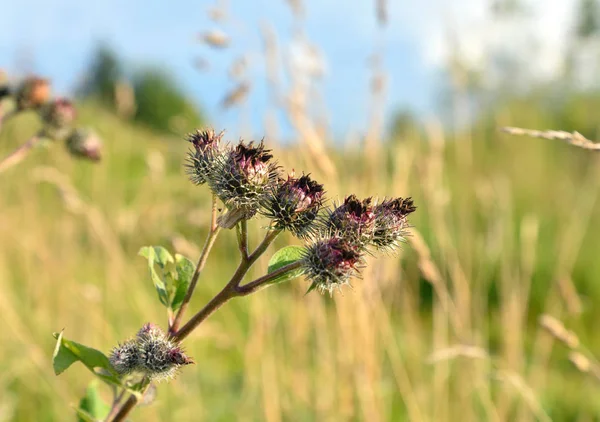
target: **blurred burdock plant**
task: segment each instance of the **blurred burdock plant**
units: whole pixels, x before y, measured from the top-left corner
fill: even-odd
[[[205,185],[212,191],[212,210],[207,239],[196,265],[180,254],[172,255],[161,246],[144,246],[139,252],[148,262],[150,276],[160,301],[167,309],[168,330],[164,333],[157,325],[145,324],[135,336],[120,343],[106,356],[101,352],[62,338],[62,333],[56,334],[57,342],[54,355],[54,368],[57,375],[79,360],[97,376],[113,388],[113,405],[87,405],[78,410],[79,417],[87,420],[124,421],[154,382],[173,378],[182,367],[195,362],[183,352],[181,343],[210,315],[231,299],[253,293],[263,288],[302,276],[309,282],[307,290],[333,293],[360,275],[367,253],[397,250],[409,229],[408,216],[416,210],[411,198],[387,199],[380,203],[371,198],[361,199],[351,194],[339,205],[324,210],[324,187],[309,175],[296,176],[293,172],[286,177],[282,176],[280,167],[262,141],[258,143],[241,141],[235,145],[222,142],[223,132],[216,134],[212,129],[191,133],[186,139],[192,146],[185,166],[192,182],[198,185]],[[221,230],[235,228],[237,233],[239,265],[221,291],[182,325],[183,320],[203,268]],[[266,274],[244,284],[244,279],[251,267],[268,249],[277,236],[285,230],[304,242],[304,246],[287,246],[272,254]],[[248,222],[259,215],[269,218],[262,241],[253,250],[248,243]],[[59,127],[61,122],[69,120],[68,106],[60,103],[45,116]],[[93,396],[100,400],[98,394],[87,394],[86,399]],[[108,409],[104,413],[92,409]]]
[[[0,160],[0,172],[14,166],[24,159],[33,148],[45,141],[52,142],[64,142],[67,149],[74,157],[88,159],[92,161],[99,161],[101,157],[101,151],[102,145],[99,137],[88,129],[76,127],[76,121],[77,113],[71,101],[65,98],[52,98],[50,84],[48,80],[34,76],[26,78],[13,88],[7,78],[0,75],[0,130],[5,121],[27,111],[34,112],[39,118],[42,128],[32,137],[6,157]]]

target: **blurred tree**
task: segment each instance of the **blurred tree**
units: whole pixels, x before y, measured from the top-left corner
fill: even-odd
[[[577,15],[576,32],[577,37],[583,40],[588,39],[598,34],[600,27],[599,17],[600,8],[597,0],[580,0],[579,5],[579,10]]]
[[[135,116],[136,120],[154,129],[164,132],[170,132],[183,133],[201,125],[204,119],[199,108],[192,103],[168,74],[158,69],[146,69],[135,76],[133,84],[137,109]]]
[[[86,79],[83,85],[79,91],[79,95],[86,97],[93,97],[99,100],[106,105],[114,108],[115,102],[115,93],[116,87],[120,80],[124,79],[123,67],[114,51],[106,45],[100,45],[96,50],[88,70]]]
[[[395,113],[392,118],[390,127],[391,137],[394,142],[409,138],[413,138],[418,135],[420,128],[420,124],[414,113],[410,110],[404,109]]]

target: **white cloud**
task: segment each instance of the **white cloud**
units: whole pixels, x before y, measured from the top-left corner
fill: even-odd
[[[531,71],[541,78],[552,75],[558,70],[567,47],[567,31],[570,29],[576,4],[575,0],[529,0],[522,2],[527,14],[522,18],[500,20],[492,15],[490,5],[491,1],[481,0],[424,0],[417,2],[393,1],[391,7],[392,26],[407,35],[419,45],[423,60],[428,66],[441,67],[446,64],[454,42],[458,43],[462,58],[474,68],[485,67],[491,51],[516,56],[530,55]]]

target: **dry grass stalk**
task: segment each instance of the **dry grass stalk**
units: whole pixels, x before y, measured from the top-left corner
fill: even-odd
[[[248,68],[249,60],[247,55],[242,55],[234,60],[230,66],[228,72],[229,77],[234,80],[238,80],[245,75]]]
[[[384,26],[387,24],[388,20],[387,1],[385,0],[376,0],[376,7],[377,19],[380,26]]]
[[[12,167],[22,161],[28,154],[33,148],[41,142],[41,138],[38,136],[34,136],[26,142],[15,150],[9,155],[0,161],[0,173]]]
[[[552,422],[552,420],[544,410],[542,406],[536,397],[535,392],[525,381],[521,376],[516,373],[511,371],[502,370],[497,373],[498,379],[508,382],[520,395],[525,401],[527,405],[538,420],[544,422]]]
[[[223,0],[221,1],[217,1],[215,5],[211,7],[207,10],[207,15],[212,21],[217,22],[222,22],[227,20],[229,14],[228,11],[228,0]]]
[[[583,306],[582,301],[579,295],[573,282],[570,277],[560,277],[557,284],[559,292],[565,304],[568,313],[572,315],[580,315],[583,311]]]
[[[560,140],[577,147],[589,150],[593,150],[595,151],[600,150],[600,143],[596,143],[586,138],[578,132],[574,132],[572,133],[564,131],[549,130],[545,131],[528,129],[513,127],[503,127],[502,131],[509,134],[519,136],[527,136],[552,140]]]
[[[547,314],[543,314],[539,319],[540,326],[544,328],[548,333],[571,349],[575,349],[579,347],[580,343],[577,335],[573,332],[567,329],[561,321]]]
[[[301,19],[304,15],[304,8],[303,4],[301,0],[287,0],[287,2],[293,14],[296,19]]]
[[[571,351],[568,358],[571,363],[581,372],[589,375],[595,379],[596,381],[600,381],[600,367],[597,362],[595,362],[587,357],[584,353],[577,351]]]
[[[432,284],[442,307],[450,320],[454,329],[457,334],[462,332],[462,324],[458,312],[457,307],[449,293],[441,274],[439,270],[433,261],[428,247],[425,241],[418,231],[413,228],[409,240],[412,246],[419,256],[418,266],[424,278]]]
[[[119,81],[115,86],[115,94],[114,92],[116,106],[118,114],[123,117],[128,119],[133,117],[137,109],[137,106],[135,98],[135,93],[133,87],[129,82],[125,81]]]
[[[222,49],[227,48],[230,44],[230,39],[228,35],[224,32],[219,30],[211,30],[213,31],[208,31],[201,35],[201,40],[210,47]]]
[[[434,351],[426,360],[428,364],[435,364],[435,363],[447,360],[452,360],[461,357],[475,359],[490,359],[490,357],[486,350],[480,347],[460,344],[455,346],[450,347]]]
[[[73,214],[84,217],[89,225],[89,229],[103,246],[109,258],[113,260],[114,264],[114,270],[117,274],[125,265],[123,258],[124,254],[118,238],[103,214],[99,209],[87,203],[82,199],[77,190],[70,181],[68,177],[55,168],[51,167],[37,167],[32,174],[32,179],[39,182],[46,182],[55,187],[58,191],[64,203],[67,210]]]
[[[250,90],[250,84],[247,82],[243,82],[238,84],[234,89],[227,93],[223,100],[222,99],[221,105],[225,110],[235,105],[242,103],[247,97]]]

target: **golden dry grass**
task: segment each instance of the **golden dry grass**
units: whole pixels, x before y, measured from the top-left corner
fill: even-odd
[[[598,267],[595,252],[599,245],[593,229],[600,223],[597,201],[600,171],[596,156],[551,141],[514,139],[472,131],[451,137],[433,122],[425,135],[367,148],[318,145],[320,136],[310,128],[303,139],[316,142],[311,149],[301,146],[286,147],[267,139],[286,168],[312,172],[317,180],[325,181],[330,199],[348,194],[413,196],[419,207],[412,220],[415,230],[401,255],[375,258],[353,288],[333,298],[305,293],[307,286],[301,279],[231,302],[215,314],[184,344],[198,364],[185,370],[175,382],[159,385],[156,403],[136,410],[132,419],[148,421],[248,420],[283,421],[455,421],[597,420],[598,381],[582,362],[600,351],[595,331]],[[182,169],[186,142],[161,137],[129,125],[91,105],[83,109],[83,119],[96,127],[107,142],[106,159],[98,166],[72,160],[58,147],[37,151],[26,162],[0,176],[0,318],[0,420],[31,421],[71,420],[71,412],[92,376],[78,364],[58,378],[51,372],[52,332],[64,329],[66,337],[105,351],[149,321],[164,325],[166,319],[152,288],[143,259],[135,256],[142,245],[161,244],[196,259],[209,216],[208,192],[187,182]],[[219,290],[236,265],[227,249],[234,247],[234,233],[225,233],[218,241],[192,304],[197,308]],[[561,319],[586,348],[571,350],[536,321],[543,313]],[[25,116],[7,124],[0,138],[0,149],[3,155],[34,130]],[[262,230],[258,221],[250,232],[255,243]],[[266,269],[265,259],[258,264],[254,274]],[[292,239],[278,239],[279,246]]]

